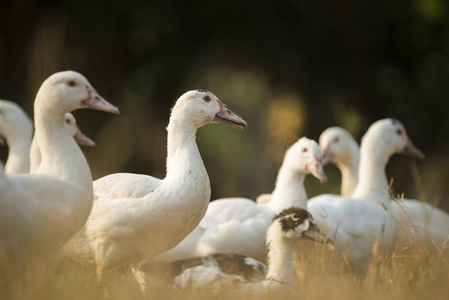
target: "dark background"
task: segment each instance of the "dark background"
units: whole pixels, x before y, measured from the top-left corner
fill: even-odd
[[[389,176],[394,178],[395,191],[408,197],[440,202],[440,206],[449,211],[449,139],[449,21],[446,1],[437,0],[389,1],[313,0],[291,1],[187,1],[159,0],[115,1],[111,0],[65,1],[1,0],[0,8],[0,98],[19,102],[31,116],[34,97],[41,83],[54,72],[70,69],[83,73],[101,95],[121,109],[121,116],[86,110],[75,112],[80,128],[98,143],[94,149],[83,148],[95,178],[116,172],[146,173],[161,178],[165,176],[166,132],[170,109],[177,98],[187,90],[202,88],[210,90],[249,123],[245,133],[217,125],[209,125],[198,130],[197,141],[211,180],[213,198],[236,196],[254,198],[261,193],[272,191],[277,173],[286,149],[303,135],[316,140],[325,128],[336,125],[346,128],[359,140],[371,123],[384,117],[395,117],[403,122],[414,143],[427,154],[427,159],[422,163],[398,156],[392,158],[387,170]],[[340,180],[337,168],[330,166],[325,168],[330,180],[324,186],[312,177],[305,180],[309,196],[330,192],[338,193]],[[6,159],[7,147],[0,149],[1,158]]]

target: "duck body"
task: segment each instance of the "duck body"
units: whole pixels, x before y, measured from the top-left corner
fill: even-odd
[[[267,268],[263,263],[246,256],[235,254],[218,253],[202,257],[198,257],[175,261],[163,262],[147,261],[139,269],[134,271],[134,275],[145,293],[148,284],[159,285],[171,288],[180,289],[191,289],[208,287],[207,288],[213,289],[229,287],[237,283],[246,282],[256,282],[264,280],[267,272]]]
[[[173,110],[168,127],[167,150],[167,173],[165,179],[159,180],[151,176],[121,173],[110,175],[100,179],[94,183],[96,194],[93,208],[90,216],[84,227],[62,250],[64,254],[87,266],[96,266],[101,269],[114,269],[129,266],[159,254],[173,247],[188,235],[198,224],[206,212],[210,196],[210,187],[209,178],[197,147],[195,137],[197,128],[208,123],[221,123],[242,129],[247,124],[227,109],[212,93],[202,90],[194,90],[186,93],[178,99]]]
[[[210,197],[210,187],[209,180],[202,161],[198,168],[191,166],[186,166],[185,177],[160,180],[158,187],[142,198],[105,198],[97,199],[94,203],[94,208],[82,234],[74,237],[75,242],[79,237],[83,241],[80,248],[76,247],[72,250],[85,249],[84,255],[76,256],[81,258],[80,263],[87,265],[102,265],[114,268],[121,265],[137,263],[143,259],[156,255],[176,245],[186,230],[189,234],[201,220],[201,216],[205,214],[207,207],[207,201]],[[87,239],[94,241],[93,243],[83,243]],[[196,161],[186,156],[187,161],[192,162]],[[133,256],[133,260],[123,260]],[[95,255],[96,253],[109,255]],[[62,250],[67,251],[67,246]],[[165,201],[157,201],[162,198]],[[144,230],[149,227],[152,230]],[[82,258],[87,256],[88,260]],[[133,247],[129,247],[132,243]]]
[[[121,198],[139,198],[151,193],[161,185],[161,179],[153,177],[148,175],[127,173],[116,173],[97,179],[99,180],[94,181],[94,193],[96,199]]]
[[[357,199],[346,197],[330,197],[333,195],[324,195],[317,198],[313,198],[308,207],[313,216],[317,224],[325,234],[335,241],[335,248],[340,252],[345,252],[354,271],[360,274],[365,274],[368,268],[372,255],[372,246],[377,240],[385,249],[389,249],[393,246],[396,224],[388,211],[383,208],[380,204],[373,202],[363,202]]]

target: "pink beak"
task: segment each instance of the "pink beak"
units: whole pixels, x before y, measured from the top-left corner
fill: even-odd
[[[405,154],[412,157],[417,158],[422,160],[425,159],[425,154],[420,150],[416,147],[414,146],[409,137],[407,137],[407,143],[405,147],[404,146],[403,154]]]
[[[322,166],[324,166],[328,164],[331,160],[333,158],[334,154],[330,148],[330,146],[327,146],[326,148],[322,150],[322,157],[321,162]]]
[[[119,109],[113,105],[111,104],[99,95],[98,94],[96,90],[91,87],[86,85],[86,88],[88,92],[88,98],[82,101],[82,102],[85,106],[89,108],[112,113],[117,114],[119,114]]]
[[[227,105],[222,103],[221,101],[217,99],[221,109],[215,116],[214,121],[216,123],[220,123],[227,126],[242,130],[247,127],[247,123],[241,118],[236,115],[231,111],[227,108]]]
[[[313,176],[317,178],[321,183],[325,183],[327,182],[327,178],[325,174],[323,169],[321,160],[315,155],[313,155],[313,159],[307,164],[307,168]]]
[[[95,146],[95,142],[81,132],[77,125],[76,130],[76,132],[74,136],[75,141],[80,145],[89,146],[89,147],[93,147]]]

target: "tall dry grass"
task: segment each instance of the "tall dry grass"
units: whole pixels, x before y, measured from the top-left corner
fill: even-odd
[[[361,278],[351,272],[345,260],[338,258],[334,252],[320,245],[313,247],[314,255],[307,256],[305,252],[297,256],[295,264],[302,269],[302,275],[298,276],[299,289],[295,295],[290,295],[291,298],[316,299],[449,299],[449,265],[441,259],[439,255],[430,251],[423,251],[421,247],[413,245],[396,250],[386,255],[377,244],[373,249],[374,254],[368,278]],[[87,269],[67,259],[63,259],[51,278],[47,287],[41,294],[40,299],[57,300],[66,300],[83,299],[87,300],[102,299],[100,291],[96,283],[95,271]],[[249,299],[249,295],[236,293],[231,289],[213,293],[208,288],[177,293],[162,289],[151,289],[146,297],[141,295],[139,287],[130,273],[122,279],[115,271],[107,274],[105,280],[111,299]],[[279,294],[268,294],[262,299],[279,299]],[[36,278],[42,275],[36,272]]]
[[[399,243],[391,250],[387,252],[377,243],[373,245],[373,256],[367,277],[361,277],[352,272],[344,253],[340,254],[325,245],[303,241],[299,242],[295,256],[296,275],[299,288],[294,295],[267,294],[263,297],[258,296],[259,299],[349,299],[380,299],[384,300],[395,299],[449,299],[449,262],[443,250],[432,243],[425,244],[417,236],[412,220],[403,204],[403,195],[395,195],[390,185],[391,201],[397,201],[403,212],[403,217],[396,219],[398,225],[409,230],[409,238]],[[27,278],[25,285],[21,281],[5,283],[0,287],[13,286],[13,294],[0,294],[0,299],[14,299],[76,300],[80,299],[89,300],[102,299],[101,290],[97,285],[95,272],[61,256],[53,261],[43,263],[34,268]],[[252,299],[251,295],[243,294],[232,289],[213,291],[207,288],[180,292],[175,292],[162,288],[150,287],[147,295],[142,295],[131,273],[122,276],[113,271],[105,274],[104,281],[111,299],[139,300],[144,299],[180,299],[184,300],[195,299]]]
[[[445,258],[441,256],[438,249],[430,249],[415,243],[397,246],[393,251],[385,253],[377,243],[373,248],[373,257],[370,267],[369,274],[366,278],[362,278],[352,272],[344,256],[337,253],[325,246],[308,242],[301,242],[299,249],[295,255],[295,264],[298,270],[297,277],[299,288],[296,294],[288,296],[292,298],[316,299],[449,299],[449,265]],[[71,300],[80,299],[91,300],[103,298],[97,284],[94,270],[89,270],[66,258],[62,258],[55,270],[48,271],[45,265],[34,274],[35,282],[39,285],[43,277],[49,277],[45,288],[32,287],[33,281],[28,281],[28,286],[24,287],[17,286],[16,289],[34,290],[35,294],[17,292],[21,299]],[[139,287],[132,276],[128,274],[123,278],[116,272],[108,272],[105,277],[105,282],[111,299],[249,299],[250,295],[240,294],[231,289],[213,293],[207,288],[178,293],[159,288],[151,288],[146,296],[141,295]],[[262,299],[279,299],[279,294],[268,294]]]

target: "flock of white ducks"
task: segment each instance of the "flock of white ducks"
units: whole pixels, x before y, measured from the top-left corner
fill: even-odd
[[[396,153],[406,153],[422,159],[424,155],[412,144],[403,125],[395,119],[385,119],[374,123],[363,138],[360,149],[354,139],[343,129],[335,127],[327,129],[320,138],[320,146],[312,140],[303,137],[288,149],[278,175],[273,193],[262,195],[255,201],[244,198],[217,199],[209,204],[211,193],[209,179],[195,140],[197,129],[207,124],[218,123],[242,130],[247,126],[245,121],[233,113],[211,91],[195,90],[182,94],[173,108],[167,130],[167,171],[164,180],[141,174],[117,173],[93,181],[87,161],[75,141],[90,146],[95,144],[80,132],[71,111],[87,107],[118,114],[118,109],[102,98],[81,74],[71,71],[55,73],[44,81],[36,96],[34,107],[34,139],[32,122],[20,107],[9,101],[0,100],[0,137],[7,141],[9,154],[5,169],[0,168],[0,244],[1,282],[20,275],[23,260],[36,261],[56,255],[59,251],[81,264],[96,268],[100,284],[104,270],[125,270],[132,268],[136,278],[143,287],[154,285],[161,279],[152,270],[157,266],[166,266],[169,284],[178,288],[230,286],[240,281],[236,289],[262,293],[275,289],[294,289],[296,285],[293,263],[294,243],[301,238],[327,243],[335,242],[336,251],[346,253],[352,268],[361,274],[366,273],[372,254],[372,246],[377,242],[386,250],[391,249],[397,240],[418,240],[444,248],[449,234],[449,215],[440,209],[417,200],[394,201],[390,198],[385,168],[390,157]],[[342,172],[342,195],[321,195],[308,200],[303,183],[306,175],[311,174],[324,183],[326,179],[322,165],[329,162],[336,164]]]
[[[287,150],[283,163],[278,174],[272,200],[267,204],[257,204],[252,200],[244,198],[233,198],[219,199],[210,203],[205,216],[198,227],[183,241],[165,254],[156,259],[161,260],[170,260],[201,256],[216,253],[236,253],[251,257],[264,262],[266,256],[265,243],[265,238],[267,230],[274,216],[282,210],[293,206],[306,209],[307,205],[307,197],[303,183],[306,175],[310,173],[321,181],[326,181],[320,160],[321,156],[318,144],[314,141],[303,137]]]
[[[412,240],[416,242],[424,242],[432,247],[434,241],[439,248],[446,246],[448,238],[448,234],[449,214],[438,208],[426,202],[410,199],[399,199],[396,201],[391,201],[392,205],[392,209],[390,212],[395,220],[400,225],[396,233],[396,238],[405,241]],[[349,196],[353,194],[357,185],[359,176],[358,172],[360,152],[358,144],[352,136],[345,129],[338,127],[331,127],[324,131],[320,137],[320,145],[323,155],[323,164],[330,162],[336,165],[342,173],[341,192],[341,196]],[[423,158],[423,155],[410,144],[405,148],[405,153],[410,152],[419,158]],[[384,171],[380,177],[386,179],[386,175]],[[384,188],[384,192],[389,192]]]

